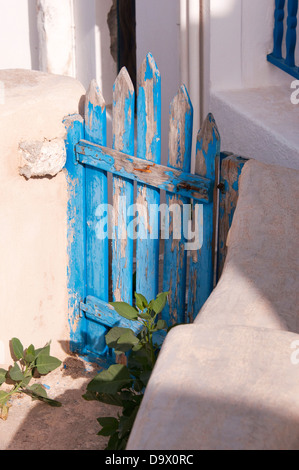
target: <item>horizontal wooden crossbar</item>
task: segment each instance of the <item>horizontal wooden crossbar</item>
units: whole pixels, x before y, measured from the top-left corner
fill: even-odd
[[[186,173],[173,168],[153,163],[143,159],[125,154],[121,152],[83,140],[81,140],[75,147],[77,161],[83,164],[98,168],[116,175],[145,184],[149,186],[174,193],[185,197],[194,199],[199,202],[204,203],[212,202],[214,181],[208,179],[194,174]]]
[[[124,318],[119,315],[115,310],[113,306],[92,296],[87,296],[86,303],[80,302],[80,310],[84,312],[85,316],[89,319],[95,322],[110,328],[118,326],[124,328],[129,328],[134,331],[135,334],[137,334],[142,330],[143,326],[142,322],[136,321],[131,321]]]

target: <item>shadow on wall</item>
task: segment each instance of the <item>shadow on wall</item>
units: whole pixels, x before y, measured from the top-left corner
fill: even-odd
[[[36,0],[28,0],[28,11],[29,33],[29,39],[31,55],[31,70],[40,70],[39,63],[39,46],[38,48],[39,41],[37,23],[37,11]]]

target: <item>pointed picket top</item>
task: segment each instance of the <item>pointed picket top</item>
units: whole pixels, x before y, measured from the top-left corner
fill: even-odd
[[[159,82],[161,78],[160,73],[155,60],[152,54],[148,53],[144,59],[138,71],[138,75],[137,80],[139,86],[144,84],[145,81],[153,79],[156,81],[154,82]]]
[[[126,97],[127,96],[134,93],[134,87],[131,79],[126,67],[122,67],[115,80],[113,88],[113,93],[116,97],[120,97],[123,93]]]
[[[182,85],[173,99],[170,105],[169,120],[169,143],[168,166],[175,168],[179,168],[186,172],[190,172],[191,160],[192,134],[193,128],[193,107],[187,90],[184,84]]]
[[[101,92],[95,79],[94,78],[91,82],[86,94],[85,101],[84,117],[85,121],[85,138],[94,142],[102,145],[106,145],[106,108],[105,101]]]
[[[126,68],[124,66],[119,73],[114,83],[113,90],[113,122],[112,127],[113,131],[113,148],[120,151],[131,154],[134,153],[134,115],[135,95],[133,83]]]
[[[209,113],[204,121],[203,125],[197,136],[196,159],[196,168],[195,173],[199,175],[203,176],[207,178],[214,178],[215,174],[215,159],[216,155],[220,152],[220,136],[216,122],[212,113]],[[213,151],[213,147],[215,150]]]
[[[89,103],[96,107],[101,107],[102,111],[104,110],[105,106],[105,101],[97,83],[97,82],[94,78],[90,83],[88,90],[87,89],[85,104],[87,107],[88,103]],[[85,110],[86,112],[86,108],[85,107]]]
[[[151,53],[148,53],[140,67],[138,73],[138,86],[137,109],[138,118],[137,123],[137,137],[138,149],[137,157],[159,163],[161,162],[161,77],[155,61]]]

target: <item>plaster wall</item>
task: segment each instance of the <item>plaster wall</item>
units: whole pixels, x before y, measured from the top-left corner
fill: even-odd
[[[0,69],[19,68],[39,70],[38,42],[38,36],[36,16],[36,0],[14,0],[13,2],[5,0],[0,0],[0,35],[1,39],[0,58]]]
[[[289,75],[267,62],[266,58],[267,54],[272,52],[273,48],[274,7],[274,1],[264,0],[210,0],[210,68],[211,90],[241,89],[284,85],[289,86],[292,79]],[[297,62],[299,62],[299,50],[296,50]]]
[[[69,338],[68,321],[67,264],[67,186],[65,169],[53,177],[33,178],[27,179],[19,174],[21,155],[18,149],[20,141],[29,140],[41,141],[64,137],[65,131],[62,120],[65,115],[78,112],[78,103],[85,90],[79,82],[71,78],[25,70],[0,70],[0,79],[5,86],[0,106],[0,253],[0,297],[3,305],[0,316],[0,367],[12,364],[9,349],[9,340],[16,335],[27,348],[32,342],[37,348],[52,340],[51,353],[59,357],[64,357]]]

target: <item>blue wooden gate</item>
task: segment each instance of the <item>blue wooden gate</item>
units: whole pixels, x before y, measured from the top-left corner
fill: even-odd
[[[168,302],[162,314],[168,324],[192,322],[212,290],[214,270],[213,219],[216,162],[220,153],[220,137],[212,115],[208,115],[197,137],[195,174],[190,174],[193,119],[192,105],[185,86],[181,87],[170,105],[169,122],[169,149],[167,166],[161,165],[161,87],[160,74],[152,55],[148,54],[138,71],[137,98],[137,109],[135,113],[135,91],[125,67],[120,72],[113,87],[113,105],[112,148],[107,148],[106,123],[106,105],[96,82],[92,81],[86,96],[84,120],[80,115],[69,116],[65,121],[67,132],[67,171],[69,191],[68,213],[69,295],[69,317],[71,329],[71,349],[84,355],[104,356],[108,353],[104,336],[109,328],[118,325],[136,328],[136,324],[119,317],[109,302],[116,301],[134,302],[134,291],[142,294],[150,301],[160,290],[169,291]]]

